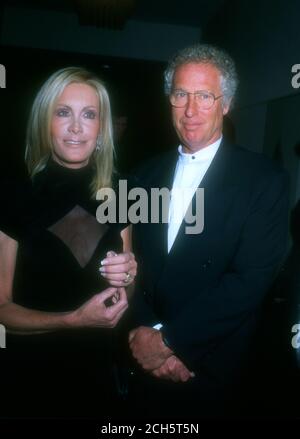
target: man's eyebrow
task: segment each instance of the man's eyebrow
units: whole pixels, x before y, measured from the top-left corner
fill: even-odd
[[[179,87],[180,88],[174,88],[173,91],[180,91],[188,93],[209,93],[211,94],[212,92],[208,90],[200,89],[202,90],[197,90],[193,92],[190,92],[184,89]]]

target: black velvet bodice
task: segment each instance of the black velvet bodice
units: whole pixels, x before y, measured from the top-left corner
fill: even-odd
[[[101,277],[99,272],[100,262],[109,250],[122,251],[120,231],[117,227],[99,224],[96,219],[96,210],[99,203],[91,197],[90,186],[93,170],[90,165],[80,169],[65,168],[50,159],[45,169],[36,175],[32,183],[32,189],[28,191],[27,198],[22,214],[22,230],[20,234],[14,290],[14,301],[21,305],[45,311],[68,311],[77,307],[92,296],[108,286],[107,282]]]

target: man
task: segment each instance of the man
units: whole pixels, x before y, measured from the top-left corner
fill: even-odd
[[[210,45],[195,45],[179,52],[170,62],[165,75],[165,87],[170,100],[173,124],[180,141],[179,148],[147,163],[138,175],[140,183],[146,189],[166,187],[170,189],[187,188],[195,193],[197,188],[204,188],[204,228],[200,234],[187,234],[184,217],[189,203],[180,203],[172,193],[169,209],[169,223],[137,224],[134,228],[135,253],[140,265],[140,278],[132,307],[136,318],[136,327],[130,332],[129,341],[132,354],[143,373],[137,368],[135,375],[144,396],[148,398],[148,416],[176,416],[211,417],[224,415],[239,386],[239,381],[249,360],[250,349],[257,326],[261,304],[284,255],[287,235],[287,214],[288,206],[286,174],[264,157],[228,143],[222,136],[223,117],[228,113],[237,87],[237,77],[233,61],[226,53]],[[195,196],[190,200],[195,205]]]

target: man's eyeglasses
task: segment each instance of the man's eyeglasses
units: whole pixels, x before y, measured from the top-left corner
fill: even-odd
[[[181,108],[186,106],[188,102],[188,96],[193,95],[196,103],[199,109],[209,110],[214,104],[215,100],[220,98],[224,95],[216,96],[211,92],[206,91],[188,92],[180,89],[176,89],[172,91],[169,97],[171,105],[175,107]]]

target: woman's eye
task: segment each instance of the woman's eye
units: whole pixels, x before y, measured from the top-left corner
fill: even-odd
[[[96,113],[93,111],[87,111],[84,116],[89,119],[95,119],[96,117]]]
[[[65,109],[60,109],[56,111],[56,115],[60,117],[67,117],[69,115],[69,111]]]

